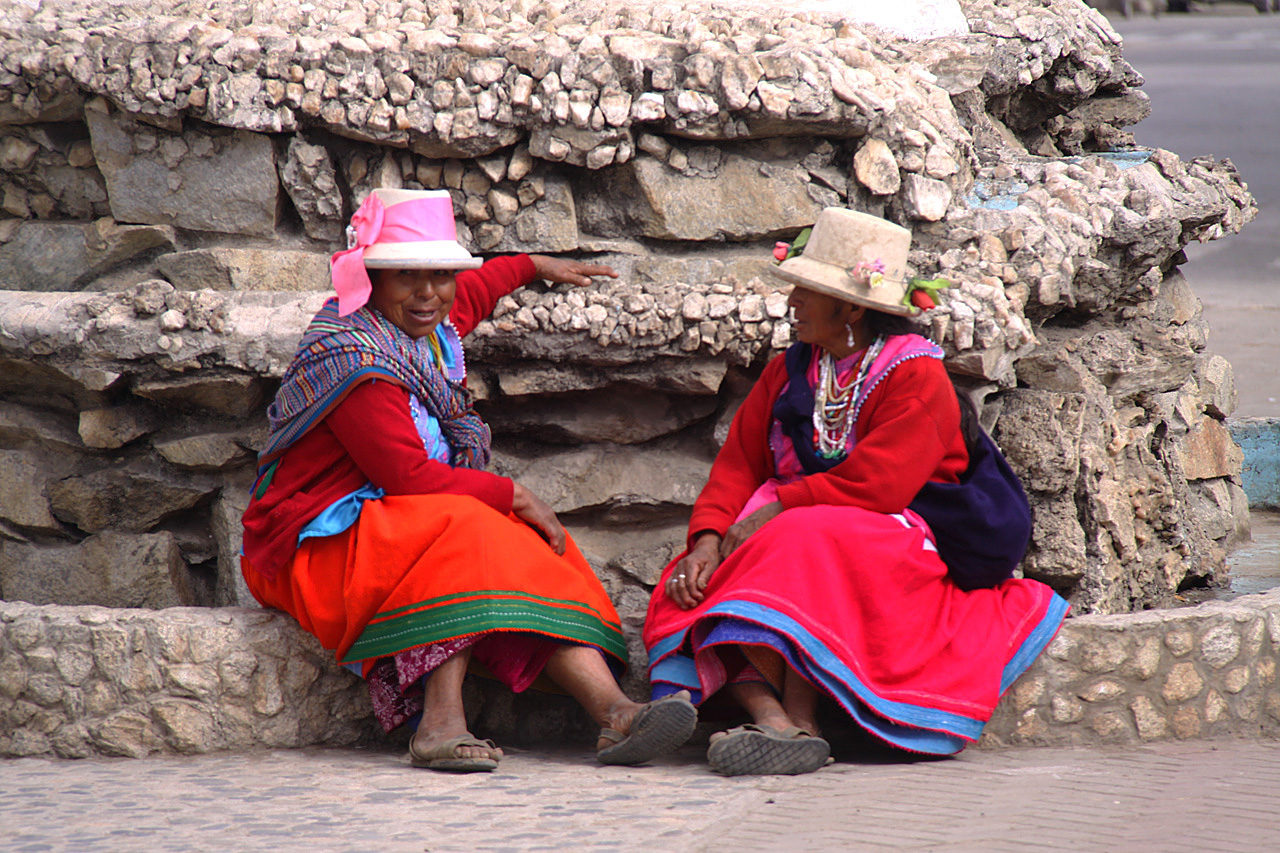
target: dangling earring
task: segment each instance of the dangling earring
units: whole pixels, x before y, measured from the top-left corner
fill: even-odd
[[[853,349],[856,345],[854,334],[851,324],[846,323],[846,327],[848,331],[847,344],[850,349]]]

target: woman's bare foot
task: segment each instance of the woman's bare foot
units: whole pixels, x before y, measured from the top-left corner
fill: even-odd
[[[755,725],[766,726],[780,732],[795,727],[816,736],[821,736],[816,717],[818,695],[816,689],[793,669],[788,667],[786,672],[783,694],[780,699],[772,687],[762,682],[741,682],[730,684],[727,689],[729,693],[747,713]]]
[[[474,738],[465,726],[460,730],[449,732],[434,731],[430,733],[424,732],[421,728],[411,737],[411,751],[424,755],[433,753],[435,749],[453,739],[460,737]],[[452,751],[452,756],[460,759],[489,758],[498,762],[504,755],[502,748],[474,745],[458,745]]]
[[[625,735],[630,734],[632,721],[644,705],[627,699],[615,703],[609,707],[602,719],[598,721],[604,729],[611,729]],[[601,735],[597,743],[597,751],[607,748],[616,741]]]
[[[597,748],[597,758],[601,763],[613,765],[631,765],[641,764],[668,753],[684,744],[694,731],[697,721],[697,711],[690,701],[689,691],[680,691],[642,705],[624,699],[610,707],[615,710],[614,716],[601,715],[602,729]]]
[[[462,696],[462,683],[466,673],[472,650],[467,647],[451,657],[431,672],[425,683],[424,708],[421,721],[411,740],[411,750],[421,755],[431,754],[449,741],[459,738],[466,738],[476,743],[455,746],[450,757],[458,759],[491,759],[498,762],[503,756],[502,750],[477,741],[468,730]]]

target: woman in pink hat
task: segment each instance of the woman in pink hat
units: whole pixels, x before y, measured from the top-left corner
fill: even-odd
[[[307,329],[269,412],[270,433],[244,523],[243,575],[259,602],[286,611],[367,681],[376,717],[388,731],[422,714],[408,747],[413,766],[464,772],[494,770],[503,752],[490,741],[474,738],[467,728],[462,699],[462,679],[473,661],[518,692],[544,674],[574,696],[602,727],[597,756],[606,764],[639,764],[675,748],[692,734],[697,713],[683,692],[642,706],[627,699],[614,680],[627,658],[618,616],[598,580],[548,505],[523,485],[488,472],[490,434],[466,391],[462,338],[491,312],[499,298],[539,278],[585,286],[597,275],[617,276],[609,267],[537,255],[500,258],[482,264],[459,245],[448,192],[374,190],[351,219],[347,250],[334,255],[331,266],[337,296],[328,300]]]

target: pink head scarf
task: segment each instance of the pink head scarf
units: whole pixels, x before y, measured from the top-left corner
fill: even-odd
[[[353,216],[347,229],[348,249],[335,253],[331,259],[331,276],[339,301],[338,316],[347,316],[367,303],[372,291],[372,283],[365,266],[365,252],[370,246],[402,243],[456,241],[456,230],[451,199],[446,195],[406,200],[386,206],[375,191],[369,194]],[[420,265],[407,262],[402,266],[411,267]]]

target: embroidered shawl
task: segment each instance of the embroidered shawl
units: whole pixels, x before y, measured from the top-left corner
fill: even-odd
[[[344,317],[338,315],[338,300],[330,297],[309,324],[268,413],[270,431],[267,444],[259,456],[260,472],[264,472],[289,446],[317,424],[357,383],[378,377],[405,386],[439,422],[443,434],[452,450],[451,465],[479,469],[486,468],[490,457],[490,431],[473,408],[472,396],[461,384],[450,380],[433,362],[426,337],[414,340],[367,305]]]

